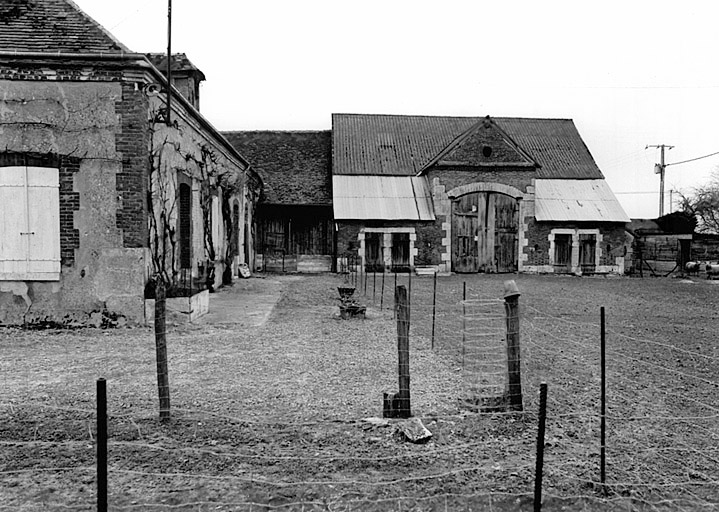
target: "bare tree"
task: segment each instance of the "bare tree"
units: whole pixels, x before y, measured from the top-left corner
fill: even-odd
[[[168,421],[170,417],[170,399],[169,376],[167,357],[166,314],[166,297],[168,288],[173,288],[177,279],[176,257],[177,243],[175,236],[176,230],[173,219],[177,205],[176,194],[166,168],[165,151],[169,144],[167,137],[157,145],[155,138],[154,120],[151,123],[150,138],[148,196],[149,243],[153,275],[155,302],[154,329],[155,333],[157,379],[161,421]]]
[[[697,219],[696,231],[702,233],[719,234],[719,168],[715,168],[709,181],[702,185],[694,188],[690,193],[686,194],[679,192],[680,200],[680,207],[682,211],[692,216]]]

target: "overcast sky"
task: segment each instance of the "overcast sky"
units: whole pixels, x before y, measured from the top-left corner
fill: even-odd
[[[660,152],[645,145],[664,144],[676,146],[665,154],[668,164],[719,152],[719,32],[716,2],[642,1],[543,1],[486,2],[478,0],[409,1],[229,0],[173,0],[173,52],[184,52],[207,77],[201,88],[201,111],[219,130],[330,130],[332,113],[361,113],[572,118],[595,159],[630,217],[657,217],[659,181],[653,170]],[[83,9],[134,52],[164,52],[167,47],[167,0],[74,0]],[[688,191],[706,181],[719,164],[719,155],[667,168],[665,213],[669,211],[669,189]]]

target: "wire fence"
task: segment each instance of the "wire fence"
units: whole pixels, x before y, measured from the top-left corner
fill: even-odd
[[[154,403],[137,401],[127,408],[113,396],[113,378],[108,379],[108,490],[111,510],[529,510],[533,506],[540,382],[549,382],[542,489],[546,510],[719,510],[719,409],[716,350],[627,334],[608,319],[606,370],[606,483],[600,478],[600,420],[601,380],[599,311],[581,317],[551,313],[543,303],[519,297],[523,411],[506,408],[511,358],[507,351],[510,317],[499,281],[477,282],[456,277],[350,273],[337,279],[336,285],[354,287],[356,303],[366,306],[366,320],[343,323],[372,336],[390,331],[382,343],[389,346],[382,357],[391,358],[389,382],[397,382],[395,286],[405,286],[408,292],[411,365],[413,395],[422,405],[411,410],[434,435],[428,444],[412,444],[403,439],[399,421],[380,417],[382,383],[351,381],[366,386],[343,395],[333,412],[312,406],[320,397],[305,391],[302,371],[290,364],[283,370],[290,386],[256,398],[249,394],[230,409],[176,401],[171,423],[159,423]],[[0,510],[95,510],[97,428],[94,396],[86,396],[72,405],[47,399],[22,402],[7,399],[0,404],[0,417],[5,425],[0,442],[0,453],[13,454],[0,464]],[[431,411],[421,390],[436,376],[449,391],[451,406]],[[249,359],[269,349],[256,342],[236,345]],[[273,414],[274,401],[296,403],[297,413]],[[273,386],[275,382],[257,366],[256,386]],[[36,456],[53,453],[54,466],[37,467]],[[338,339],[337,354],[360,349]],[[377,413],[367,416],[367,388]],[[348,383],[328,380],[327,389]],[[28,487],[39,489],[27,500]],[[61,490],[75,488],[69,499]]]
[[[699,347],[687,340],[660,341],[627,334],[619,327],[609,329],[606,362],[606,483],[601,481],[600,413],[601,409],[600,316],[598,308],[592,321],[576,322],[570,310],[563,316],[547,313],[541,303],[525,303],[521,304],[522,380],[526,409],[536,410],[536,391],[541,381],[549,381],[548,428],[549,436],[545,475],[545,495],[556,498],[582,496],[610,506],[619,502],[629,507],[666,510],[714,510],[719,508],[719,399],[717,395],[719,362],[715,347]],[[431,340],[436,351],[449,353],[462,368],[467,389],[484,404],[507,389],[506,319],[495,280],[494,289],[468,288],[466,280],[424,278],[403,274],[397,280],[412,289],[412,339],[415,344]]]

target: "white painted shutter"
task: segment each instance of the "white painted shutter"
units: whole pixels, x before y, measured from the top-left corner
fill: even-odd
[[[25,181],[26,167],[0,167],[0,279],[6,280],[21,279],[27,268],[27,242],[22,234],[26,227],[26,198]]]
[[[0,168],[0,236],[0,280],[58,280],[60,271],[59,183],[59,169],[17,166]]]
[[[59,279],[60,267],[59,178],[59,169],[28,167],[28,210],[29,214],[28,257],[28,279]]]
[[[224,246],[222,238],[222,219],[220,201],[218,196],[212,196],[211,213],[211,229],[213,244],[215,252],[215,259],[219,260],[223,259]]]

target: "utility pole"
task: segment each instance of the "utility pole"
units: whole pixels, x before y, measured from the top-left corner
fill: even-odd
[[[166,123],[169,127],[171,124],[171,97],[172,81],[171,66],[172,62],[171,45],[172,12],[172,0],[168,0],[168,19],[167,36],[168,40],[167,45],[167,71],[166,75],[167,83],[167,96],[166,98],[167,102]]]
[[[670,149],[674,148],[674,146],[663,144],[659,145],[647,145],[644,149],[653,148],[658,148],[661,150],[660,157],[660,163],[655,165],[655,174],[660,174],[660,183],[659,206],[659,217],[662,217],[664,214],[664,186],[665,170],[666,166],[665,161],[665,148]]]

